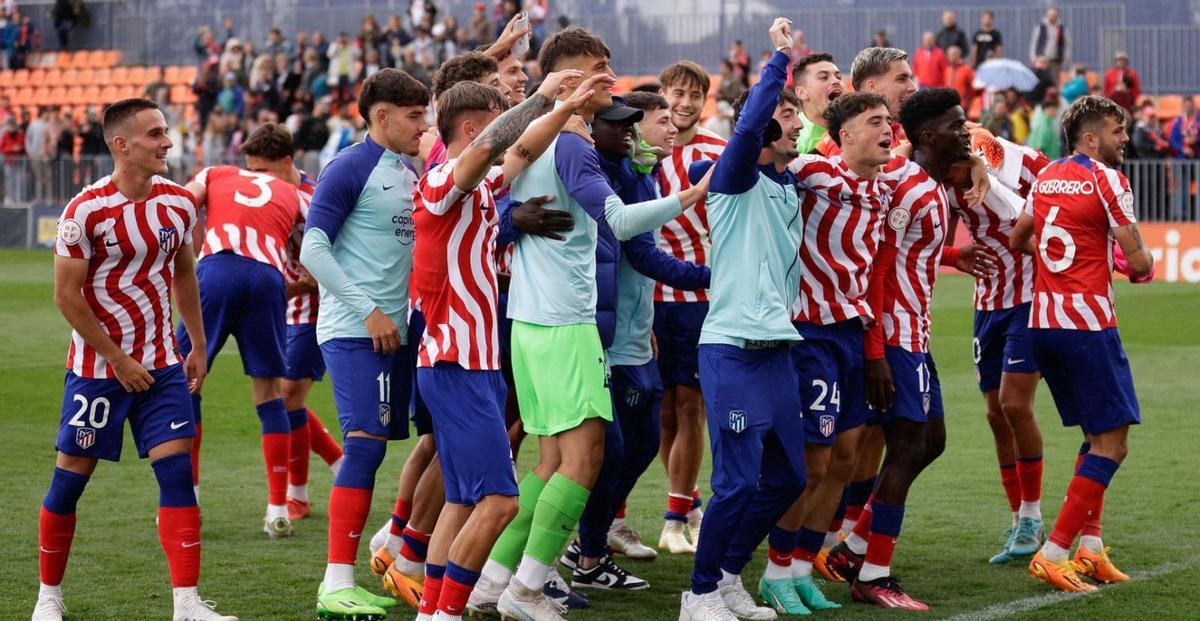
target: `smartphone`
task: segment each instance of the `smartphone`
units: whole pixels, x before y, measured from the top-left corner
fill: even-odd
[[[521,37],[513,44],[512,53],[518,58],[523,59],[529,51],[531,34],[527,33]],[[521,12],[514,26],[517,31],[529,28],[530,24],[529,18],[527,12]]]

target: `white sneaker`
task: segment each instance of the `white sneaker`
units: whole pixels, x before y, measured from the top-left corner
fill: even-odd
[[[202,600],[195,587],[173,589],[174,603],[173,621],[238,621],[238,617],[218,614],[215,610],[215,602]]]
[[[61,590],[55,589],[53,592],[40,592],[32,616],[32,621],[62,621],[63,615],[67,612],[61,595]]]
[[[610,529],[608,535],[608,544],[613,551],[634,560],[654,560],[657,556],[657,551],[643,543],[639,534],[635,531],[623,520],[615,520]]]
[[[659,548],[667,551],[672,554],[694,554],[697,548],[690,542],[687,539],[684,522],[673,520],[665,520],[663,528],[658,545]]]
[[[489,617],[498,617],[497,603],[507,585],[495,583],[486,577],[481,576],[469,596],[467,604],[467,611],[472,618]]]
[[[737,617],[731,612],[717,591],[697,596],[688,591],[681,594],[679,621],[737,621]]]
[[[540,589],[536,590],[528,589],[513,580],[500,596],[496,608],[502,621],[565,621],[562,615],[565,611],[565,607],[546,597]]]
[[[769,621],[777,618],[777,614],[773,608],[757,605],[753,597],[746,591],[739,576],[736,581],[731,584],[719,586],[717,591],[727,607],[737,618],[757,621]]]
[[[386,545],[390,531],[391,519],[389,518],[380,529],[376,531],[369,541],[369,550],[372,555],[378,550]]]
[[[274,539],[291,537],[294,533],[291,521],[286,517],[281,516],[273,519],[263,519],[263,531]]]
[[[687,522],[688,530],[691,542],[694,546],[698,545],[703,518],[703,511],[698,507],[689,511],[687,515]]]

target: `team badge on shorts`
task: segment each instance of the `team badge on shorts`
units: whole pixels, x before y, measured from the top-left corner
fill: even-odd
[[[160,247],[164,252],[169,253],[177,247],[178,243],[176,234],[177,230],[174,226],[161,227],[158,233]]]
[[[929,414],[931,407],[931,396],[928,392],[923,395],[923,410],[925,414]]]
[[[627,390],[624,401],[630,407],[636,406],[640,401],[640,391],[634,387],[629,387]]]
[[[80,448],[85,450],[89,448],[94,444],[96,436],[95,430],[90,428],[82,428],[77,430],[76,437],[76,443]]]
[[[833,435],[835,428],[835,418],[830,415],[823,415],[818,418],[819,426],[819,431],[823,436],[827,438]]]
[[[742,433],[746,427],[746,415],[744,411],[740,410],[734,410],[729,412],[729,428],[736,433]]]
[[[385,427],[389,426],[391,418],[391,411],[390,404],[386,403],[379,403],[379,420],[381,425]]]

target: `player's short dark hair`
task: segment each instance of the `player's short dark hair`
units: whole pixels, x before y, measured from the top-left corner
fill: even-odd
[[[1107,117],[1112,118],[1120,123],[1126,123],[1126,111],[1119,105],[1104,96],[1088,95],[1078,99],[1064,112],[1062,120],[1062,128],[1067,141],[1068,150],[1074,150],[1077,141],[1088,127],[1093,125]]]
[[[895,48],[868,47],[858,53],[852,62],[851,69],[851,80],[855,91],[862,90],[863,84],[869,79],[887,74],[891,69],[893,63],[899,61],[907,61],[909,57],[908,52]]]
[[[583,28],[576,26],[570,26],[550,36],[542,46],[538,56],[538,63],[543,76],[548,75],[558,69],[557,65],[562,59],[584,56],[591,56],[602,57],[607,59],[611,58],[611,51],[599,36]]]
[[[644,92],[656,94],[660,94],[662,91],[662,86],[660,82],[656,81],[649,81],[637,85],[632,88],[631,92]]]
[[[378,103],[387,103],[398,106],[428,106],[430,99],[430,91],[425,85],[404,71],[392,68],[384,68],[368,77],[362,84],[358,100],[359,113],[369,126],[371,122],[370,115],[371,108]]]
[[[656,92],[634,91],[625,96],[626,105],[646,112],[663,109],[669,109],[669,105],[666,98]]]
[[[432,79],[432,90],[435,100],[444,92],[458,83],[466,81],[475,82],[482,82],[484,78],[499,71],[498,64],[494,58],[481,52],[465,52],[446,61],[434,73]]]
[[[270,161],[279,161],[294,154],[294,143],[292,133],[285,127],[275,123],[264,123],[252,132],[239,148],[242,155],[246,156],[261,157]]]
[[[840,147],[841,143],[840,130],[846,122],[868,111],[881,106],[886,108],[887,104],[885,99],[878,94],[860,91],[842,95],[834,99],[829,105],[824,113],[824,117],[827,124],[828,133],[833,141]]]
[[[920,145],[920,135],[926,123],[932,119],[940,116],[956,106],[961,106],[961,96],[954,88],[933,88],[917,92],[902,105],[899,112],[900,122],[908,138],[915,148]]]
[[[745,90],[735,100],[732,105],[734,113],[733,116],[733,123],[735,126],[740,116],[741,112],[750,94],[750,90]],[[801,108],[802,104],[797,95],[793,91],[786,89],[781,90],[777,104],[785,102]]]
[[[696,85],[703,93],[708,94],[711,83],[708,73],[702,66],[690,60],[681,60],[664,68],[658,77],[663,90],[676,85]]]
[[[822,62],[836,63],[832,54],[827,52],[817,52],[802,57],[795,62],[792,72],[793,80],[793,85],[798,85],[801,77],[809,66]]]
[[[102,117],[102,128],[104,139],[110,144],[119,126],[130,120],[140,112],[144,110],[160,110],[159,104],[151,100],[140,98],[128,98],[112,103],[103,110]]]
[[[505,111],[508,106],[507,100],[500,90],[492,86],[470,81],[456,83],[436,99],[436,112],[438,132],[444,143],[449,144],[454,138],[455,131],[463,115],[474,112]]]

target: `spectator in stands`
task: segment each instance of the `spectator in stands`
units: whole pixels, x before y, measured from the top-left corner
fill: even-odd
[[[322,71],[327,71],[329,66],[329,61],[328,52],[330,44],[326,39],[323,33],[319,31],[314,31],[311,37],[311,47],[316,53],[319,60]]]
[[[888,48],[892,47],[886,31],[885,29],[880,29],[875,32],[873,36],[872,41],[867,47],[873,47]]]
[[[520,3],[516,0],[504,0],[498,4],[500,10],[497,14],[497,20],[495,24],[494,32],[497,39],[501,36],[511,21],[520,11]]]
[[[0,125],[3,125],[10,117],[14,116],[15,112],[8,97],[0,97]]]
[[[427,86],[430,84],[430,76],[424,65],[417,61],[416,53],[410,46],[404,50],[402,58],[401,69]]]
[[[746,89],[736,75],[734,66],[732,62],[728,60],[723,60],[721,64],[720,80],[716,98],[719,101],[724,101],[732,105]]]
[[[1012,141],[1024,145],[1028,138],[1032,108],[1017,89],[1011,87],[1004,91],[1010,113],[1009,117],[1012,124]]]
[[[378,50],[372,47],[366,51],[362,65],[362,69],[359,73],[359,81],[360,83],[372,75],[378,72],[382,67]]]
[[[26,199],[24,185],[24,170],[19,167],[20,160],[25,154],[25,136],[18,124],[15,117],[10,116],[5,122],[3,132],[0,136],[0,154],[4,155],[5,173],[4,178],[5,200],[6,204],[10,204],[15,201],[22,201]]]
[[[927,31],[923,33],[921,45],[914,52],[912,56],[912,70],[920,89],[945,87],[946,74],[949,64],[943,50],[937,46],[935,37],[932,32]]]
[[[952,10],[945,10],[942,15],[942,22],[943,28],[937,33],[936,40],[936,46],[948,53],[951,47],[959,47],[960,51],[968,49],[967,38],[965,33],[958,25],[956,19],[956,13]]]
[[[1172,122],[1168,132],[1170,144],[1176,156],[1183,159],[1196,159],[1200,153],[1200,118],[1197,114],[1195,103],[1192,97],[1184,96],[1181,115]]]
[[[992,106],[983,116],[981,124],[994,135],[1010,140],[1014,140],[1012,124],[1010,116],[1011,111],[1008,105],[1008,101],[1004,93],[994,93],[992,101]]]
[[[56,0],[54,6],[51,10],[50,15],[57,37],[59,50],[70,50],[70,35],[76,24],[77,19],[76,8],[71,0]]]
[[[38,35],[30,17],[15,10],[10,14],[9,25],[9,69],[20,69],[26,67],[28,57],[33,51],[38,40]]]
[[[748,78],[750,71],[750,56],[740,39],[734,41],[727,58],[733,65],[735,70],[735,74],[745,88],[749,88]]]
[[[57,202],[64,201],[75,193],[77,186],[73,184],[75,165],[74,152],[77,134],[72,120],[67,112],[59,111],[50,118],[50,128],[49,133],[54,145],[52,168],[53,200]],[[95,109],[89,109],[87,113],[91,118],[95,117]],[[80,149],[83,156],[88,157],[86,150]]]
[[[421,27],[417,27],[414,32],[414,40],[405,48],[412,52],[414,61],[424,69],[429,69],[435,66],[436,55],[434,51],[434,42],[428,29]]]
[[[365,54],[366,50],[377,49],[384,40],[383,32],[373,14],[368,13],[361,21],[360,28],[357,39],[357,43],[361,51]]]
[[[1069,60],[1071,51],[1071,41],[1068,29],[1060,22],[1060,13],[1058,8],[1052,6],[1047,9],[1044,19],[1032,30],[1028,57],[1031,64],[1039,57],[1045,56],[1051,74],[1057,76],[1062,68]]]
[[[353,101],[353,89],[357,76],[357,64],[362,52],[351,40],[347,33],[341,32],[333,43],[329,46],[327,54],[330,61],[327,81],[334,93],[335,101],[340,104],[345,104]]]
[[[226,43],[229,40],[235,37],[235,24],[233,18],[226,16],[222,22],[223,35],[222,43]]]
[[[289,61],[288,54],[276,54],[274,58],[275,70],[274,85],[280,96],[280,105],[276,110],[279,115],[284,117],[292,110],[295,103],[299,98],[299,93],[302,77],[302,63],[294,63]]]
[[[263,109],[268,110],[274,113],[282,108],[284,104],[282,95],[276,86],[275,79],[275,68],[273,60],[269,55],[263,54],[254,61],[251,71],[250,84],[248,94],[253,101],[252,109],[256,111]]]
[[[201,141],[201,148],[203,155],[203,166],[217,165],[222,163],[225,150],[228,144],[227,135],[227,129],[230,123],[231,115],[227,115],[221,107],[217,106],[211,113]]]
[[[1033,89],[1029,91],[1026,95],[1028,101],[1039,102],[1044,100],[1047,91],[1052,88],[1055,88],[1058,82],[1058,75],[1051,72],[1047,59],[1040,57],[1034,61],[1032,68],[1033,72],[1038,79],[1037,83]]]
[[[1131,113],[1136,106],[1137,100],[1134,94],[1134,83],[1132,77],[1128,75],[1123,75],[1111,94],[1105,95],[1112,101],[1127,111]]]
[[[541,43],[547,38],[546,26],[546,22],[549,12],[548,0],[524,0],[523,10],[528,14],[534,42],[530,49],[540,49]]]
[[[290,57],[292,53],[291,44],[283,36],[280,28],[271,28],[268,34],[268,37],[262,48],[262,53],[267,54],[273,57],[278,54],[283,54]]]
[[[310,104],[328,92],[326,75],[316,48],[311,47],[305,51],[303,62],[304,66],[301,78],[299,97]]]
[[[1103,83],[1104,93],[1106,97],[1112,98],[1112,93],[1116,91],[1118,86],[1123,82],[1125,78],[1129,78],[1130,83],[1129,90],[1135,103],[1142,95],[1140,77],[1136,71],[1129,66],[1129,59],[1127,53],[1123,51],[1115,52],[1113,66],[1109,68],[1105,74]]]
[[[197,28],[197,33],[193,42],[193,49],[197,57],[198,61],[203,62],[210,56],[219,56],[222,49],[220,44],[217,41],[211,29],[208,26],[202,25]]]
[[[1174,154],[1170,142],[1164,131],[1153,102],[1147,101],[1141,108],[1137,119],[1135,123],[1131,141],[1134,146],[1136,157],[1140,159],[1164,159],[1169,158]]]
[[[330,112],[328,103],[318,102],[309,115],[305,109],[295,134],[295,146],[301,153],[301,161],[305,169],[315,176],[320,171],[319,154],[321,150],[328,141],[330,132],[328,126]]]
[[[1001,32],[994,27],[994,14],[990,11],[982,11],[980,18],[980,29],[973,34],[970,58],[972,67],[977,67],[988,59],[999,58],[1003,56],[1003,41]]]
[[[964,110],[969,112],[975,95],[974,80],[974,70],[963,59],[963,49],[957,46],[950,46],[946,51],[948,65],[946,72],[945,85],[954,89],[959,92]]]
[[[308,40],[308,33],[305,31],[298,31],[295,35],[291,52],[289,54],[289,60],[293,62],[298,62],[302,60],[302,55],[309,45]]]
[[[216,105],[216,99],[221,87],[215,58],[211,58],[204,63],[192,86],[192,91],[197,96],[196,109],[201,133],[206,126],[209,115]]]
[[[79,129],[78,133],[81,140],[80,153],[81,151],[80,178],[87,180],[100,178],[100,170],[108,170],[108,166],[102,166],[101,161],[110,159],[110,155],[106,144],[104,140],[102,124],[96,109],[90,107],[86,113],[85,122]],[[62,140],[60,137],[60,157],[64,156]],[[72,137],[71,141],[73,149],[74,141]]]
[[[483,2],[476,2],[470,19],[467,24],[468,40],[469,45],[473,48],[490,44],[495,38],[493,34],[493,27],[487,15],[486,6]]]
[[[805,32],[796,29],[793,33],[794,44],[790,55],[792,63],[806,56],[810,55],[815,52],[807,43]],[[789,82],[790,80],[790,66],[789,64]]]
[[[234,118],[241,118],[245,113],[245,91],[238,82],[236,74],[231,71],[224,74],[221,90],[217,93],[217,104],[223,110],[227,110]]]
[[[1065,102],[1068,106],[1072,104],[1078,99],[1088,93],[1089,89],[1087,78],[1087,66],[1082,64],[1076,64],[1073,69],[1073,77],[1062,86],[1062,95]]]
[[[49,132],[49,119],[53,113],[49,107],[39,110],[37,115],[25,129],[24,143],[24,149],[29,161],[32,180],[32,192],[28,198],[35,201],[48,201],[50,197],[50,162],[56,146],[56,140],[52,141]]]
[[[218,67],[218,73],[223,76],[232,73],[235,75],[235,81],[241,84],[248,84],[248,76],[245,64],[245,54],[242,42],[236,38],[230,38],[225,43],[224,51],[221,55]]]
[[[1045,100],[1034,110],[1030,126],[1029,135],[1026,145],[1041,151],[1052,160],[1059,159],[1062,155],[1062,132],[1058,114],[1060,102],[1057,92],[1052,88],[1046,93]]]

